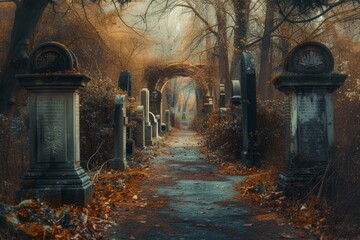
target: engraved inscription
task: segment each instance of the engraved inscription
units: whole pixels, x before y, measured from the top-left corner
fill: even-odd
[[[327,141],[326,137],[325,110],[325,100],[322,96],[308,95],[299,98],[298,107],[300,126],[299,139],[300,149],[303,156],[306,160],[319,162],[326,161],[327,154],[326,150],[326,145]]]
[[[38,148],[39,156],[38,161],[45,162],[62,162],[66,159],[65,152],[65,133],[66,129],[65,122],[65,98],[60,96],[39,96],[37,99],[37,120],[38,142],[39,143]]]
[[[79,127],[80,123],[79,103],[79,94],[77,93],[76,92],[74,97],[75,101],[74,105],[75,113],[75,124],[74,128],[75,132],[75,161],[80,161],[80,131]]]

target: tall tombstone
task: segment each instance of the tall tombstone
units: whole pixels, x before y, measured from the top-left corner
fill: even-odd
[[[114,124],[114,159],[111,163],[113,169],[122,170],[126,170],[128,167],[126,160],[126,129],[127,121],[126,112],[125,95],[116,95],[115,100]]]
[[[130,71],[126,70],[124,71],[122,71],[119,76],[118,85],[119,89],[126,91],[129,97],[132,97],[132,76]]]
[[[160,115],[156,115],[156,119],[158,124],[158,137],[160,135],[162,130],[161,129],[161,116]]]
[[[162,115],[161,117],[162,111],[162,95],[160,91],[155,90],[150,93],[150,112],[151,112],[155,115],[159,115],[160,117],[160,121],[157,122],[160,123],[162,122]]]
[[[278,182],[280,187],[289,195],[295,192],[304,190],[305,187],[313,187],[319,181],[319,177],[324,171],[328,163],[330,152],[333,147],[334,140],[333,111],[333,98],[332,93],[338,88],[343,85],[347,75],[333,72],[334,66],[334,62],[333,57],[329,49],[323,44],[316,42],[306,42],[294,48],[289,54],[285,63],[285,71],[277,77],[274,82],[275,87],[286,94],[289,99],[287,108],[290,112],[288,121],[289,131],[288,141],[290,142],[287,157],[287,171],[280,173]]]
[[[158,136],[158,123],[157,119],[153,113],[151,112],[149,112],[149,115],[150,123],[152,127],[152,136],[153,138],[157,138]]]
[[[152,128],[151,124],[149,120],[149,99],[150,101],[149,90],[146,88],[144,88],[140,90],[140,101],[142,106],[143,104],[144,108],[145,126],[145,145],[147,146],[151,146],[152,144]]]
[[[165,112],[165,121],[166,131],[170,131],[171,129],[170,110],[166,109]]]
[[[30,154],[30,166],[21,183],[21,189],[16,193],[19,200],[34,197],[42,198],[55,205],[66,204],[74,204],[84,206],[92,199],[92,185],[89,178],[80,164],[80,133],[79,126],[80,122],[79,107],[79,89],[83,88],[90,79],[79,73],[77,61],[75,55],[62,44],[55,42],[44,42],[33,50],[29,59],[29,74],[16,75],[17,79],[30,94],[29,110]]]
[[[242,162],[249,166],[256,166],[260,164],[260,155],[258,151],[257,137],[256,124],[256,114],[257,110],[256,105],[256,82],[255,65],[255,61],[251,53],[247,52],[243,52],[241,55],[241,93],[243,117],[242,121],[243,139]]]
[[[144,107],[141,105],[137,107],[136,114],[136,142],[136,146],[142,148],[145,146],[145,122],[144,111]]]
[[[225,108],[226,106],[226,101],[225,90],[225,86],[224,84],[220,84],[220,100],[219,98],[220,102],[220,108]]]

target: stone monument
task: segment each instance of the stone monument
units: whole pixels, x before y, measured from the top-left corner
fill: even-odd
[[[89,79],[78,72],[78,65],[74,54],[63,45],[56,42],[44,42],[34,49],[30,55],[29,64],[29,74],[15,75],[22,85],[30,94],[29,110],[30,154],[30,166],[21,183],[21,188],[17,194],[19,200],[31,197],[40,197],[55,205],[66,204],[75,204],[84,206],[90,201],[92,193],[92,185],[89,178],[80,164],[80,134],[79,126],[80,122],[79,109],[79,89],[85,86]]]
[[[220,84],[220,100],[219,98],[220,102],[220,108],[225,108],[226,106],[226,99],[225,92],[225,88],[224,84]]]
[[[166,109],[165,112],[165,120],[166,130],[164,131],[170,131],[171,129],[170,114],[170,110]]]
[[[260,155],[258,151],[257,137],[256,124],[256,114],[257,110],[256,105],[256,84],[255,63],[254,59],[251,53],[247,52],[243,52],[241,55],[241,98],[243,115],[242,120],[243,139],[242,162],[249,166],[256,166],[260,164]]]
[[[338,88],[343,85],[347,75],[333,72],[334,66],[334,61],[330,50],[323,44],[316,42],[306,42],[294,48],[289,54],[285,63],[285,71],[277,77],[274,82],[275,87],[286,94],[289,100],[288,108],[290,113],[288,118],[289,133],[288,140],[290,144],[287,156],[287,170],[280,174],[278,183],[288,196],[297,191],[301,191],[307,186],[315,185],[328,163],[329,155],[334,143],[333,116],[333,106],[332,93]]]
[[[113,169],[122,170],[126,170],[128,167],[126,160],[126,129],[127,121],[126,112],[125,95],[116,95],[115,100],[114,124],[114,159],[111,163]]]
[[[151,112],[149,112],[149,118],[152,128],[152,136],[153,138],[157,138],[158,136],[158,123],[157,119],[153,113]]]

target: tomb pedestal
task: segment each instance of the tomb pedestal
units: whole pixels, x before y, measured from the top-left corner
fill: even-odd
[[[75,204],[85,206],[91,198],[92,192],[92,186],[90,179],[80,165],[79,104],[79,94],[78,89],[84,87],[89,80],[86,76],[78,74],[25,74],[15,76],[30,93],[29,113],[30,115],[30,167],[26,174],[23,178],[21,184],[21,190],[18,191],[18,198],[23,199],[33,197],[40,197],[56,205],[65,204]]]

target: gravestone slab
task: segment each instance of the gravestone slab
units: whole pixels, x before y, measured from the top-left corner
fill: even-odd
[[[142,148],[145,146],[145,121],[144,112],[144,108],[141,104],[140,106],[137,106],[136,115],[136,136],[135,143],[136,141],[136,146]]]

